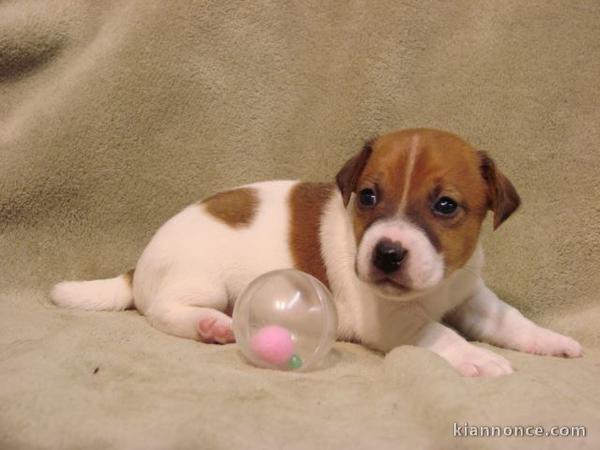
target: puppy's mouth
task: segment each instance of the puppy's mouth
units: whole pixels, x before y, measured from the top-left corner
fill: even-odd
[[[386,297],[391,297],[395,299],[406,296],[412,292],[415,292],[413,288],[406,284],[389,278],[385,278],[383,279],[370,282],[378,291]]]
[[[383,296],[387,298],[398,300],[402,300],[402,297],[408,296],[416,291],[407,281],[394,279],[385,275],[372,273],[365,277],[358,277],[371,286]]]

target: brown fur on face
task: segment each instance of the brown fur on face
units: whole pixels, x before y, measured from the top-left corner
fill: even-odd
[[[372,141],[367,141],[360,152],[352,158],[346,162],[342,168],[338,173],[336,177],[336,181],[342,195],[344,206],[347,206],[352,193],[354,190],[357,183],[358,179],[372,152]]]
[[[206,211],[221,221],[234,228],[237,228],[250,225],[258,209],[259,201],[256,190],[252,188],[240,188],[218,193],[200,202],[205,206]]]
[[[380,219],[398,215],[408,219],[424,231],[432,244],[443,256],[448,273],[464,265],[472,254],[478,241],[481,224],[488,209],[494,210],[494,223],[496,227],[509,217],[519,205],[520,201],[515,189],[508,179],[499,171],[491,159],[485,154],[476,150],[455,135],[442,131],[426,129],[408,129],[383,136],[374,141],[366,159],[364,150],[346,164],[340,173],[353,175],[336,178],[343,196],[346,191],[358,193],[367,187],[376,191],[378,202],[372,209],[361,206],[357,199],[352,209],[355,236],[358,244],[370,225]],[[460,205],[458,213],[451,217],[441,217],[433,212],[433,204],[443,196],[450,197]]]
[[[292,190],[289,197],[290,213],[290,247],[296,268],[312,275],[328,286],[328,279],[324,262],[321,251],[320,222],[324,207],[335,188],[332,183],[312,183],[306,182],[297,184]]]

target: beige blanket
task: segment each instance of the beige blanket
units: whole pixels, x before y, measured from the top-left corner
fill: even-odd
[[[4,0],[0,10],[0,449],[117,448],[239,449],[558,448],[600,448],[600,227],[600,3],[596,1],[335,1],[261,2],[141,0],[73,1]],[[486,225],[487,281],[500,295],[542,324],[576,337],[585,345],[585,358],[574,360],[532,356],[501,350],[518,372],[499,379],[462,379],[440,358],[419,348],[401,347],[384,357],[352,344],[337,344],[329,368],[309,374],[280,373],[248,367],[234,345],[205,345],[168,336],[150,327],[138,313],[95,313],[57,309],[48,301],[48,287],[60,279],[109,277],[131,267],[156,228],[185,205],[220,189],[253,181],[278,178],[331,179],[342,162],[371,135],[406,126],[429,126],[452,130],[493,155],[516,185],[524,200],[523,209],[493,234]],[[587,438],[454,437],[454,423],[477,425],[587,426]]]

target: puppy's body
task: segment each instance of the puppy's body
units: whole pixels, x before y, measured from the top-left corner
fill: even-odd
[[[184,209],[160,228],[142,254],[133,274],[105,280],[59,283],[51,294],[57,304],[95,309],[123,309],[134,305],[156,328],[181,337],[224,343],[233,341],[230,316],[236,297],[251,280],[270,270],[294,267],[316,276],[332,290],[338,313],[338,339],[357,341],[384,352],[403,344],[421,345],[439,354],[464,375],[498,375],[512,371],[509,362],[492,352],[473,345],[438,321],[445,318],[471,337],[510,348],[537,353],[578,356],[581,346],[571,339],[534,325],[488,290],[479,275],[484,256],[478,243],[479,227],[488,207],[494,209],[497,226],[519,205],[513,186],[501,187],[505,180],[495,173],[492,188],[506,191],[489,193],[485,172],[482,177],[476,153],[455,136],[431,130],[407,130],[381,138],[346,164],[335,183],[304,183],[296,181],[275,181],[252,184],[221,193]],[[451,194],[462,209],[450,216],[448,199]],[[430,214],[431,204],[445,213]]]

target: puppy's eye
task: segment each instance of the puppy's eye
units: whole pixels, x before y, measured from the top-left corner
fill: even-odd
[[[360,205],[364,207],[369,208],[375,206],[377,202],[377,196],[374,190],[369,188],[365,188],[360,191],[358,195],[358,200]]]
[[[453,216],[458,210],[458,203],[450,197],[444,197],[439,198],[433,205],[433,212],[438,215],[442,216],[449,217]]]

